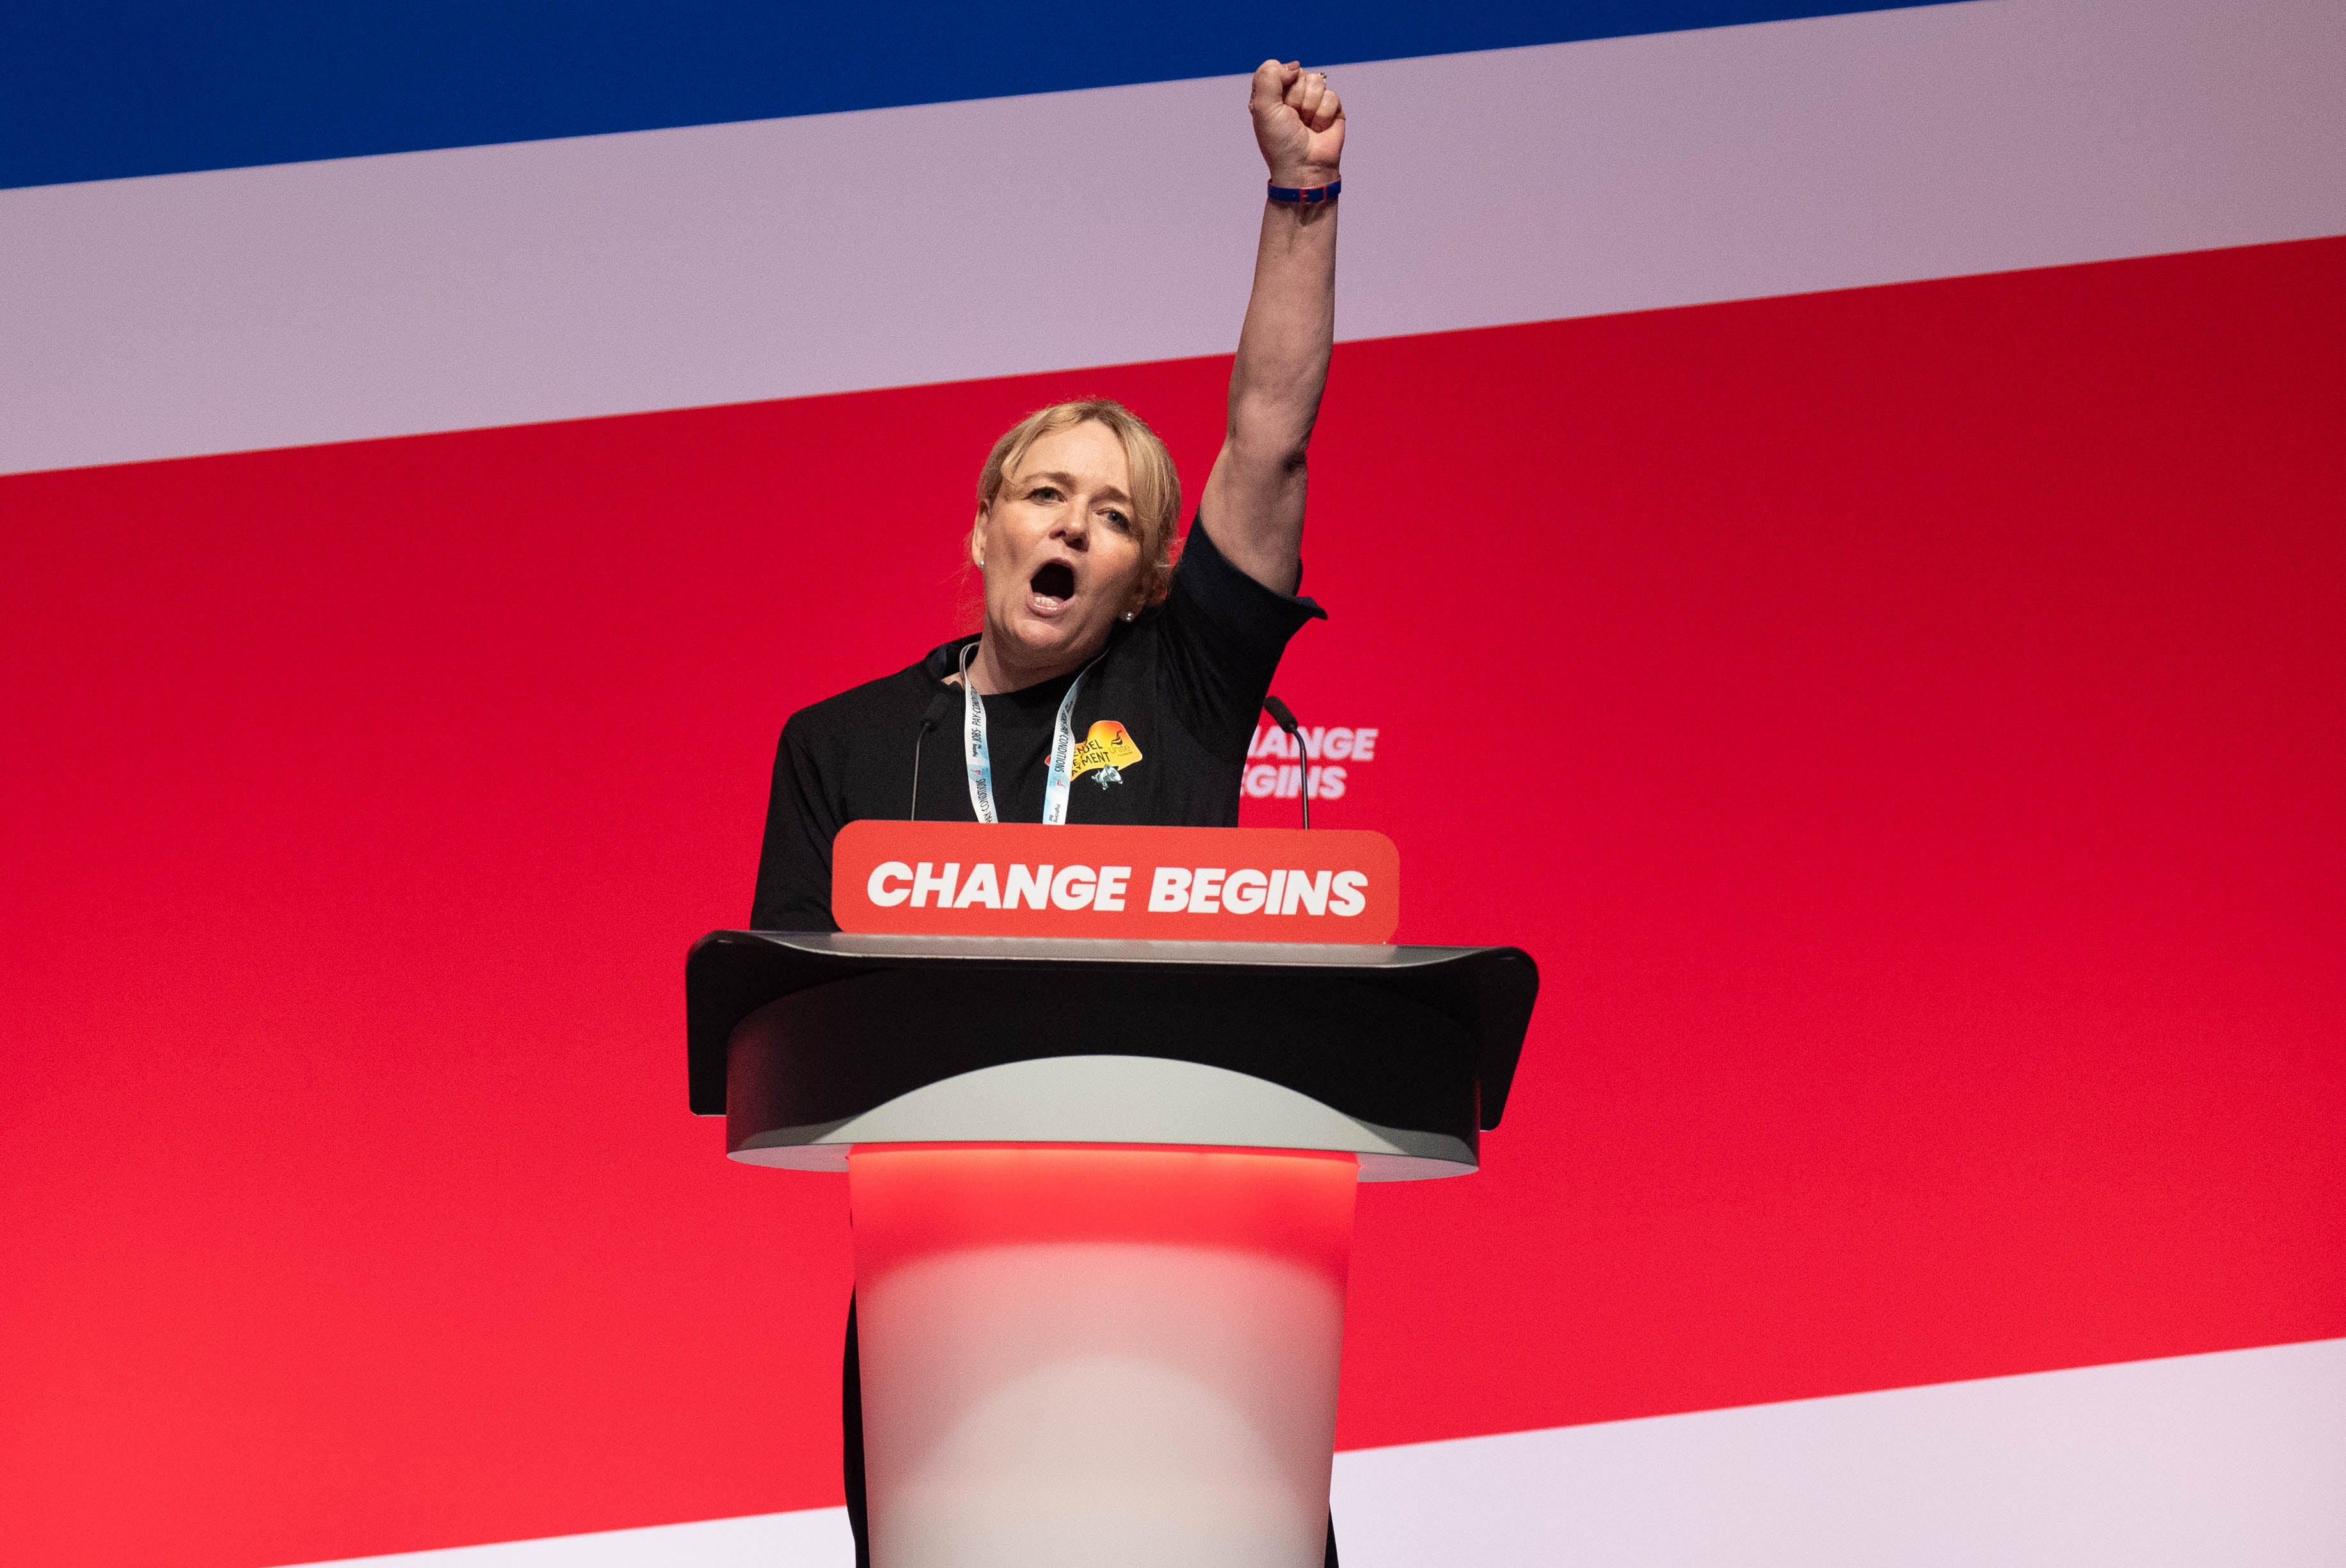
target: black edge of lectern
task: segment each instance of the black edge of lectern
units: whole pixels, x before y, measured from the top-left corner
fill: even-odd
[[[1015,969],[1046,981],[1053,972],[1130,965],[1156,975],[1184,972],[1202,979],[1231,969],[1284,968],[1251,945],[1247,959],[1213,957],[1203,944],[1180,944],[1196,956],[1137,960],[1075,951],[1056,954],[1039,943],[1023,943],[996,956],[974,944],[941,952],[838,952],[811,933],[719,931],[699,939],[687,956],[688,1104],[696,1115],[726,1114],[729,1038],[741,1021],[777,1000],[817,987],[891,971],[960,968]],[[1426,1007],[1457,1023],[1474,1040],[1481,1128],[1499,1125],[1539,987],[1536,965],[1528,954],[1516,948],[1383,949],[1387,962],[1296,963],[1291,971],[1300,983],[1315,978],[1364,985]]]

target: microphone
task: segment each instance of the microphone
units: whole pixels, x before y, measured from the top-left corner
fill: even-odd
[[[1301,828],[1307,830],[1310,827],[1310,759],[1305,753],[1295,717],[1283,702],[1273,694],[1266,694],[1262,707],[1295,744],[1299,761]]]
[[[907,820],[918,820],[918,793],[923,744],[928,732],[942,723],[954,693],[949,688],[938,692],[923,713],[916,736],[913,771],[911,799]]]

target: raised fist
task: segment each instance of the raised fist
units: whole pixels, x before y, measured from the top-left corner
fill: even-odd
[[[1250,108],[1256,137],[1274,184],[1294,187],[1321,186],[1337,179],[1345,128],[1341,102],[1323,73],[1303,71],[1299,63],[1267,60],[1256,71],[1251,81]]]

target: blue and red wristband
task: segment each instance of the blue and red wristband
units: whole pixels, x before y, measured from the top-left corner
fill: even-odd
[[[1283,187],[1274,184],[1268,186],[1269,199],[1275,203],[1314,205],[1335,201],[1341,192],[1341,183],[1340,179],[1322,186],[1304,188]]]

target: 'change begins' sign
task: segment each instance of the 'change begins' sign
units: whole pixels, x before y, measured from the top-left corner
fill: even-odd
[[[832,911],[842,931],[862,932],[1364,943],[1390,942],[1398,923],[1398,855],[1390,839],[1371,831],[1134,827],[863,820],[842,829],[833,845]]]

